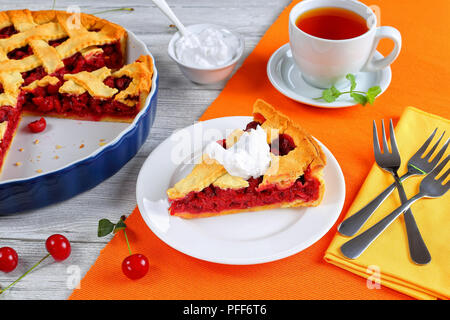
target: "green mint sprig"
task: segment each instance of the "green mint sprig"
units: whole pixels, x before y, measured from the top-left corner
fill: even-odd
[[[342,92],[340,91],[334,86],[330,88],[323,90],[322,95],[323,96],[313,99],[318,100],[323,100],[329,103],[333,102],[343,94],[348,94],[358,103],[364,106],[368,103],[373,104],[376,98],[381,92],[381,88],[378,86],[374,86],[368,89],[367,92],[355,90],[356,86],[356,80],[354,74],[347,74],[346,79],[350,81],[350,90]]]

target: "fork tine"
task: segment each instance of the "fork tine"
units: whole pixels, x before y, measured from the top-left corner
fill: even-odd
[[[390,121],[390,134],[391,150],[393,154],[399,154],[399,153],[396,141],[395,136],[392,119]]]
[[[434,145],[427,154],[427,155],[424,156],[424,160],[425,159],[429,160],[434,153],[437,148],[437,147],[442,139],[445,133],[445,130],[441,135],[440,137]]]
[[[381,152],[379,144],[377,129],[376,122],[374,119],[373,124],[373,146],[375,157],[376,158],[380,156]]]
[[[382,132],[383,148],[383,153],[390,153],[387,141],[385,129],[384,123],[384,119],[382,119]]]
[[[438,129],[439,128],[435,128],[431,135],[428,138],[425,142],[420,148],[417,152],[416,154],[420,155],[424,155],[423,154],[426,150],[433,139]]]
[[[437,180],[441,183],[447,178],[447,177],[450,173],[450,168]]]
[[[447,139],[446,143],[444,145],[431,162],[432,165],[436,165],[440,160],[447,149],[448,145],[449,147],[450,139]]]
[[[433,177],[433,179],[441,172],[446,165],[450,159],[450,155],[448,155],[439,165],[434,168],[428,176],[429,176]]]

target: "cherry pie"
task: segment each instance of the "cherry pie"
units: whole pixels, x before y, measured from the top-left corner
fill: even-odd
[[[133,63],[125,65],[127,33],[122,27],[94,16],[82,13],[78,15],[55,10],[43,11],[16,10],[0,12],[0,170],[22,114],[41,115],[84,120],[132,122],[134,118],[145,105],[145,101],[151,88],[153,69],[153,63],[150,56],[142,56]]]
[[[201,163],[196,165],[190,174],[167,191],[170,204],[169,213],[173,215],[185,218],[193,218],[206,217],[248,211],[252,211],[282,207],[315,206],[320,205],[324,192],[324,182],[322,178],[322,171],[326,163],[325,155],[315,140],[298,125],[264,101],[259,99],[255,103],[253,109],[254,120],[248,124],[244,131],[256,128],[258,124],[266,131],[271,149],[271,163],[269,168],[263,176],[246,180],[229,174],[223,166],[216,161],[204,155]],[[217,141],[225,148],[231,147],[242,134],[243,130],[236,130],[223,141]]]

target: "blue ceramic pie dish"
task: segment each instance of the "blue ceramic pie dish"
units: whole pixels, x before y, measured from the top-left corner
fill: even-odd
[[[58,202],[69,199],[74,196],[92,188],[113,175],[121,169],[129,160],[133,158],[141,147],[146,141],[155,118],[157,105],[158,73],[153,57],[143,42],[136,38],[133,33],[128,32],[128,50],[127,63],[134,61],[143,53],[152,56],[154,65],[153,70],[152,87],[146,101],[146,105],[129,125],[119,132],[115,138],[97,148],[87,156],[82,157],[59,168],[28,177],[0,180],[0,215],[6,215],[43,207]]]

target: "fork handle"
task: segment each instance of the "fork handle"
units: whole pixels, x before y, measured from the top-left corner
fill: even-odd
[[[405,224],[406,228],[409,247],[409,251],[411,259],[417,264],[423,265],[428,264],[431,260],[431,256],[424,241],[422,237],[410,208],[408,208],[403,214]],[[407,197],[398,175],[395,173],[393,174],[401,202],[404,203],[407,201]]]
[[[358,232],[359,230],[370,217],[373,213],[381,204],[392,192],[396,188],[396,184],[394,182],[389,186],[369,203],[357,212],[342,222],[338,227],[338,231],[343,235],[348,236],[352,236]],[[412,173],[408,172],[400,177],[400,182],[414,175]]]
[[[402,213],[407,209],[416,201],[423,197],[420,193],[408,200],[395,210],[387,216],[371,227],[359,235],[343,244],[340,249],[344,256],[351,259],[355,259],[359,257],[367,248],[388,226]]]

